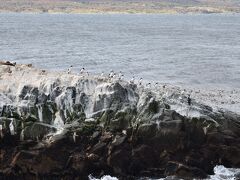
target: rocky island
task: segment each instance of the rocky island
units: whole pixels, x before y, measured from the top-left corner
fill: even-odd
[[[2,62],[0,66],[0,179],[88,179],[89,175],[100,177],[104,175],[112,175],[122,179],[134,179],[141,177],[161,178],[168,176],[175,176],[183,178],[206,178],[209,174],[213,174],[213,168],[217,165],[240,168],[240,114],[226,110],[213,108],[203,103],[199,103],[193,98],[190,106],[188,106],[187,95],[178,91],[169,91],[165,85],[153,89],[116,79],[110,79],[106,77],[62,72],[52,72],[38,69],[29,65],[19,65]],[[177,111],[177,107],[185,108],[184,114]]]

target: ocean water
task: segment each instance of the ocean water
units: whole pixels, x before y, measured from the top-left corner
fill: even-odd
[[[240,14],[216,14],[182,15],[124,14],[24,14],[11,13],[9,14],[0,14],[0,59],[4,59],[21,63],[31,63],[40,68],[55,70],[66,70],[70,65],[74,65],[74,71],[78,72],[83,66],[91,73],[101,73],[102,71],[109,73],[112,69],[116,71],[123,71],[127,79],[133,76],[137,78],[143,77],[145,81],[176,84],[186,86],[203,87],[240,88]]]
[[[207,179],[204,180],[239,180],[240,176],[240,169],[231,168],[227,168],[221,165],[214,167],[214,175],[210,175]],[[100,178],[101,179],[96,178],[91,175],[89,175],[89,180],[119,180],[115,177],[112,177],[108,175],[106,175]],[[176,180],[180,180],[180,178],[172,177],[168,177],[164,178],[158,179],[142,178],[145,180]],[[196,178],[195,180],[197,180]]]

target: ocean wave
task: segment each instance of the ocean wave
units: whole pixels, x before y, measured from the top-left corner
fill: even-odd
[[[209,178],[205,179],[206,180],[238,180],[240,177],[240,169],[236,168],[227,168],[222,165],[221,165],[214,167],[214,175],[210,175]],[[111,175],[107,175],[100,177],[102,178],[95,178],[94,176],[90,175],[89,176],[89,180],[118,180],[118,178],[110,176]],[[142,177],[144,178],[139,178],[139,180],[181,180],[181,178],[178,178],[174,176],[169,176],[169,177],[157,179]],[[197,180],[196,178],[195,180]]]

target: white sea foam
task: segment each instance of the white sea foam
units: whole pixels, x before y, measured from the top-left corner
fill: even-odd
[[[214,175],[210,175],[209,178],[205,179],[206,180],[237,180],[240,178],[236,176],[236,175],[240,174],[240,169],[234,168],[227,168],[221,165],[214,167]],[[101,179],[96,178],[91,175],[89,175],[89,180],[118,180],[118,178],[107,175],[100,178]],[[146,179],[151,180],[182,180],[179,178],[177,178],[173,176],[169,177],[157,179],[147,178],[139,178],[139,180],[143,179],[146,180]],[[199,180],[197,179],[196,179],[194,180]]]
[[[94,177],[91,175],[89,175],[89,180],[118,180],[118,178],[107,175],[103,176],[99,179]]]
[[[218,165],[220,166],[216,166],[214,169],[214,173],[216,174],[210,176],[209,180],[237,180],[240,178],[235,176],[240,173],[240,169],[232,168],[227,168],[221,165]]]

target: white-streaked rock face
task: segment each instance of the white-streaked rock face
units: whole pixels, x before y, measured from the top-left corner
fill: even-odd
[[[64,72],[47,72],[31,67],[25,65],[9,66],[2,65],[0,68],[0,101],[1,99],[0,109],[1,115],[7,117],[18,116],[19,119],[28,116],[30,116],[40,123],[52,125],[57,128],[62,128],[67,121],[71,121],[74,119],[78,119],[82,117],[90,118],[95,115],[103,112],[109,109],[113,110],[114,112],[122,110],[127,107],[134,108],[138,101],[138,96],[136,92],[124,82],[116,82],[112,80],[111,81],[106,78],[91,77],[84,75],[68,74]]]
[[[80,177],[86,177],[97,167],[99,173],[108,174],[109,168],[118,176],[139,175],[159,177],[174,175],[182,176],[181,171],[187,177],[205,178],[214,166],[221,162],[239,167],[239,155],[240,116],[233,112],[220,110],[206,105],[194,98],[191,99],[191,106],[188,105],[187,92],[175,87],[154,87],[150,88],[129,83],[115,79],[110,79],[102,77],[72,74],[64,72],[48,72],[24,65],[10,66],[0,64],[0,144],[3,154],[1,162],[5,163],[0,170],[0,177],[8,177],[14,174],[16,178],[24,174],[35,174],[41,178],[43,174],[49,177],[56,177],[56,169],[59,173],[57,177],[63,177],[62,172],[67,173],[68,178],[76,175]],[[16,174],[15,169],[22,174]],[[96,167],[96,162],[100,162]]]
[[[10,118],[15,121],[10,125],[15,127],[15,131],[25,137],[33,135],[42,137],[50,131],[62,130],[65,125],[77,120],[84,121],[99,121],[103,126],[107,125],[111,128],[116,129],[125,129],[132,126],[137,123],[145,124],[143,127],[148,127],[146,124],[155,124],[154,127],[161,128],[161,121],[179,120],[183,118],[180,114],[184,116],[199,117],[202,115],[207,115],[214,119],[217,115],[222,116],[221,113],[213,112],[212,108],[199,103],[194,100],[191,108],[187,105],[186,96],[177,89],[172,89],[159,87],[152,89],[146,88],[115,79],[108,79],[108,77],[89,76],[86,74],[77,75],[77,74],[69,74],[65,72],[51,72],[45,71],[24,65],[9,66],[5,65],[0,65],[0,111],[1,123],[6,122],[7,126],[11,123]],[[179,114],[172,110],[176,110]],[[36,133],[28,133],[34,131]],[[171,107],[171,110],[167,110]]]

